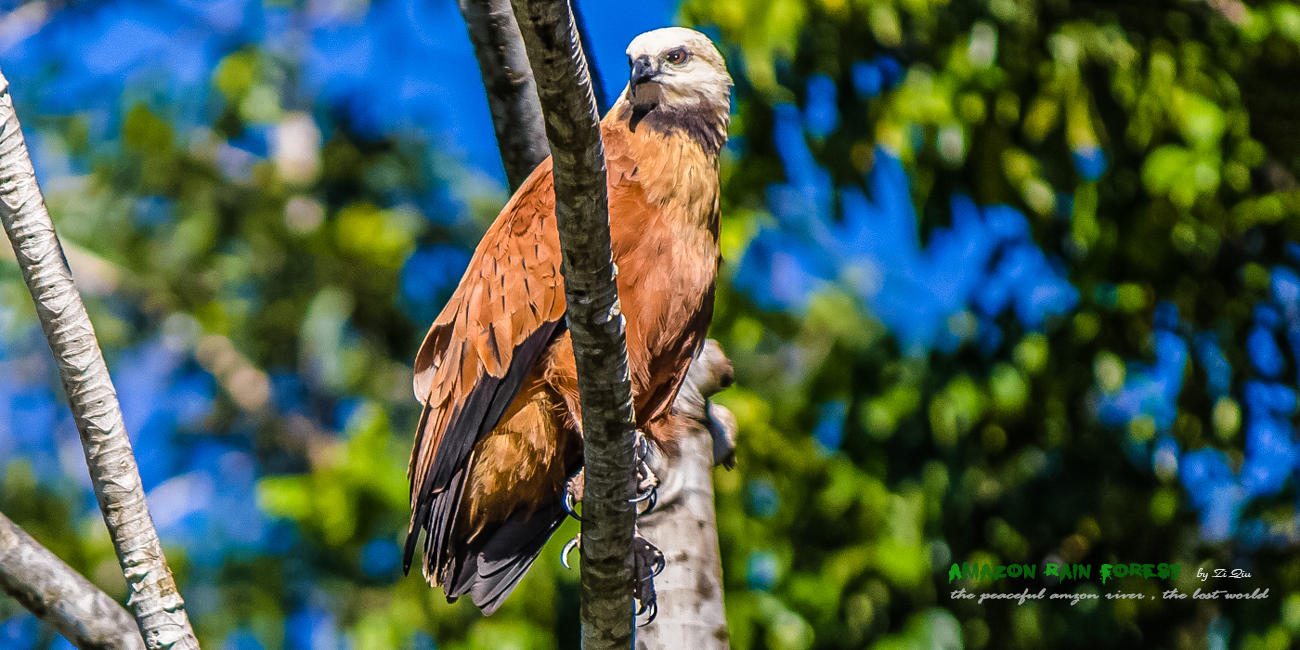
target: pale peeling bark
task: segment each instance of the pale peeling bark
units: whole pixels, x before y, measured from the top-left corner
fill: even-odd
[[[13,105],[7,80],[0,74],[0,218],[13,246],[20,269],[35,303],[37,315],[54,354],[83,445],[94,489],[129,589],[128,604],[149,650],[199,648],[146,505],[145,494],[109,373],[41,195]]]
[[[0,513],[0,588],[78,648],[82,650],[143,650],[145,646],[134,620],[120,605],[35,540],[5,516]]]
[[[723,583],[715,515],[712,470],[715,464],[733,466],[736,425],[733,415],[722,406],[710,403],[708,398],[732,383],[732,367],[716,342],[710,339],[692,365],[674,404],[675,426],[680,426],[678,452],[670,457],[655,457],[652,468],[661,481],[658,507],[637,522],[641,534],[663,552],[668,564],[656,580],[659,614],[655,620],[636,632],[636,650],[728,650],[729,636],[723,605]]]
[[[496,135],[510,191],[514,192],[540,163],[549,155],[541,108],[537,97],[536,86],[522,39],[509,0],[459,0],[459,5],[478,59]]]
[[[635,517],[634,422],[626,348],[625,321],[620,311],[611,249],[606,188],[606,169],[598,116],[586,62],[566,0],[511,0],[536,81],[553,162],[557,221],[562,250],[568,324],[576,357],[584,442],[584,484],[580,587],[581,637],[583,650],[631,649],[634,627],[632,546]]]

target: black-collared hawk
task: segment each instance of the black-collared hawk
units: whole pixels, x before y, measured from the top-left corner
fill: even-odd
[[[488,615],[510,594],[566,514],[563,503],[567,481],[582,468],[582,442],[575,360],[565,321],[566,304],[556,221],[551,159],[545,160],[523,183],[482,238],[458,287],[428,332],[415,361],[414,394],[424,405],[409,466],[412,514],[403,562],[408,572],[419,534],[426,530],[422,572],[431,586],[442,586],[449,601],[466,594]],[[612,247],[626,335],[637,427],[662,449],[672,450],[671,405],[692,360],[703,344],[712,313],[719,256],[719,154],[726,141],[732,83],[721,55],[706,36],[685,28],[664,28],[639,35],[627,48],[631,70],[628,87],[601,123],[608,176],[608,200]]]

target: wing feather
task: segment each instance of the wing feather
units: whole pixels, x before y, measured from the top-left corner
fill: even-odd
[[[417,398],[425,405],[409,469],[412,491],[412,514],[404,560],[408,571],[420,530],[431,530],[426,543],[426,576],[442,584],[459,569],[445,564],[457,555],[450,547],[455,506],[447,500],[459,501],[474,443],[493,429],[513,401],[530,370],[563,326],[564,302],[557,233],[554,227],[554,196],[549,159],[537,168],[499,215],[478,246],[458,288],[432,326],[416,358],[414,385]]]

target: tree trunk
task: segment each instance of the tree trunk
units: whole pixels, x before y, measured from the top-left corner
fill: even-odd
[[[671,457],[657,457],[651,466],[661,479],[658,507],[637,522],[642,535],[661,550],[667,559],[665,570],[656,578],[659,612],[654,621],[637,631],[636,650],[728,650],[729,638],[723,606],[721,566],[715,517],[712,469],[715,464],[734,465],[735,418],[723,406],[711,404],[708,398],[731,383],[731,365],[716,342],[710,339],[692,365],[674,404],[675,426],[682,426],[677,453]]]
[[[197,650],[198,646],[148,510],[143,487],[114,389],[89,319],[76,288],[38,186],[9,91],[8,81],[0,74],[0,219],[13,245],[22,276],[35,302],[37,315],[58,364],[60,377],[80,434],[94,489],[129,589],[128,603],[148,648]]]
[[[35,540],[5,516],[0,513],[0,588],[81,650],[143,650],[145,645],[134,620],[121,606]]]
[[[476,53],[510,190],[514,192],[540,163],[549,155],[541,108],[537,98],[536,85],[518,25],[508,0],[459,0],[459,6]]]
[[[566,0],[511,0],[536,80],[553,162],[557,222],[562,250],[568,322],[576,358],[584,441],[584,484],[580,588],[583,650],[631,649],[634,625],[632,548],[635,518],[634,421],[625,339],[625,322],[620,309],[611,250],[606,189],[605,157],[599,127],[599,121],[585,59]]]

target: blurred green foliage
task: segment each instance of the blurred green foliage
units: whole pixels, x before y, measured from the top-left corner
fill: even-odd
[[[743,74],[733,131],[746,145],[727,168],[723,227],[728,259],[738,259],[767,215],[765,191],[785,176],[769,135],[775,103],[807,104],[806,79],[825,74],[839,85],[840,124],[832,137],[809,139],[816,160],[841,184],[860,185],[878,144],[898,153],[911,177],[923,231],[947,224],[949,195],[966,191],[980,204],[1008,203],[1030,213],[1035,240],[1065,260],[1083,299],[1076,313],[1036,334],[1001,318],[1005,339],[990,356],[965,347],[952,354],[903,355],[863,308],[834,290],[812,302],[802,320],[760,311],[740,294],[723,291],[712,332],[736,362],[739,387],[719,397],[741,420],[740,477],[716,476],[732,635],[738,648],[983,647],[1289,647],[1296,633],[1300,563],[1292,553],[1206,542],[1178,480],[1125,457],[1125,437],[1150,441],[1155,425],[1140,417],[1120,432],[1097,423],[1094,386],[1115,392],[1125,383],[1123,358],[1152,359],[1153,308],[1169,300],[1192,326],[1217,332],[1233,366],[1246,366],[1244,345],[1256,302],[1268,298],[1270,267],[1284,259],[1283,244],[1300,234],[1300,140],[1293,108],[1299,105],[1300,43],[1293,3],[1145,3],[1013,0],[980,2],[737,0],[683,3],[686,20],[718,28]],[[1087,563],[1142,556],[1206,567],[1250,566],[1255,586],[1273,588],[1270,600],[1237,606],[1163,601],[1070,607],[954,602],[940,573],[953,561],[1038,562],[1047,557]],[[1172,434],[1187,450],[1230,441],[1242,418],[1237,402],[1206,397],[1203,371],[1190,365]],[[902,60],[907,69],[895,89],[870,98],[852,95],[854,65],[884,55]],[[804,434],[819,425],[819,403],[847,401],[843,448],[831,454]],[[781,505],[770,518],[756,512],[744,486],[757,479],[774,484]],[[748,591],[754,554],[771,554],[778,568],[771,592]],[[1292,487],[1265,508],[1283,529],[1293,524],[1296,505]],[[1104,152],[1101,174],[1076,158],[1098,148]],[[1240,438],[1223,447],[1241,463]],[[1178,586],[1188,593],[1198,584],[1185,573]],[[961,635],[941,634],[958,621]]]

